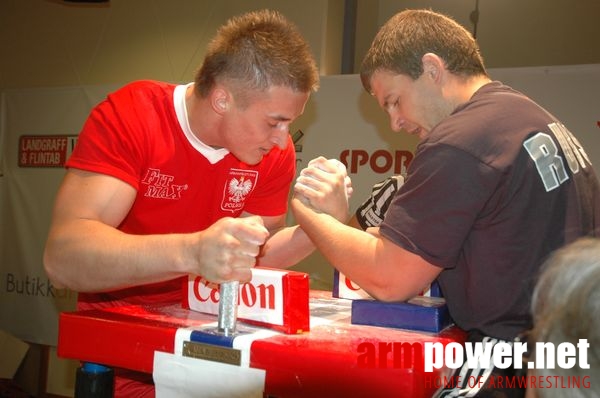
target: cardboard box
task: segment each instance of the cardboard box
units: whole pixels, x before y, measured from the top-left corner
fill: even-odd
[[[12,379],[19,367],[29,349],[29,345],[16,337],[4,331],[0,330],[0,353],[2,353],[2,359],[0,362],[0,379]]]

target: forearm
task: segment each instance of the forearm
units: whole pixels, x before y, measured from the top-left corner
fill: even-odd
[[[203,231],[182,234],[142,235],[127,234],[101,222],[79,217],[56,221],[50,233],[44,260],[47,273],[56,287],[65,287],[82,292],[105,291],[126,287],[163,281],[187,274],[200,275],[211,282],[218,283],[233,280],[245,282],[251,279],[251,268],[255,265],[257,257],[269,234],[258,216],[237,219],[228,217],[222,218]]]
[[[77,220],[66,225],[54,227],[50,232],[44,255],[44,263],[49,277],[56,287],[66,287],[75,291],[86,292],[103,291],[168,280],[185,274],[185,262],[182,256],[187,237],[181,234],[163,235],[135,235],[127,234],[97,221],[89,220]]]
[[[315,246],[303,230],[298,225],[281,229],[271,236],[265,245],[258,260],[258,266],[278,268],[288,268],[296,264],[308,256],[315,250]]]
[[[422,268],[420,257],[400,248],[391,242],[361,230],[345,225],[329,215],[322,213],[316,213],[298,202],[293,204],[294,212],[297,221],[306,232],[329,263],[376,298],[388,301],[405,300],[417,294],[427,282],[433,279],[428,272],[440,272],[425,263]]]
[[[324,213],[315,213],[310,210],[305,210],[307,214],[295,212],[298,222],[315,243],[317,248],[330,264],[354,281],[361,281],[361,287],[366,290],[372,283],[370,279],[374,272],[373,256],[374,248],[373,237],[363,231],[345,225],[334,218]]]

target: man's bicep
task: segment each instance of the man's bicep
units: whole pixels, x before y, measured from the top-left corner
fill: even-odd
[[[106,175],[75,169],[69,169],[66,174],[57,194],[54,215],[57,222],[61,220],[66,221],[76,219],[85,219],[96,220],[115,227],[121,223],[131,208],[136,196],[136,191],[132,186],[116,178]]]

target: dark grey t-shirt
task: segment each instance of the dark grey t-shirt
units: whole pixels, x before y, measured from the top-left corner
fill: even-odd
[[[493,337],[511,339],[531,326],[530,297],[540,265],[552,251],[582,235],[600,235],[600,188],[589,159],[575,138],[558,120],[525,96],[498,82],[492,82],[479,89],[470,101],[460,106],[452,115],[436,126],[418,146],[404,185],[399,190],[389,208],[381,228],[382,235],[437,266],[444,268],[438,279],[456,324],[467,330],[475,329]]]

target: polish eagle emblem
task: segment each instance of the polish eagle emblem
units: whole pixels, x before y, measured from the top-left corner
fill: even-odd
[[[253,184],[251,180],[247,179],[242,175],[239,179],[233,178],[229,181],[228,193],[231,195],[230,200],[236,203],[241,202],[246,195],[252,190]]]

